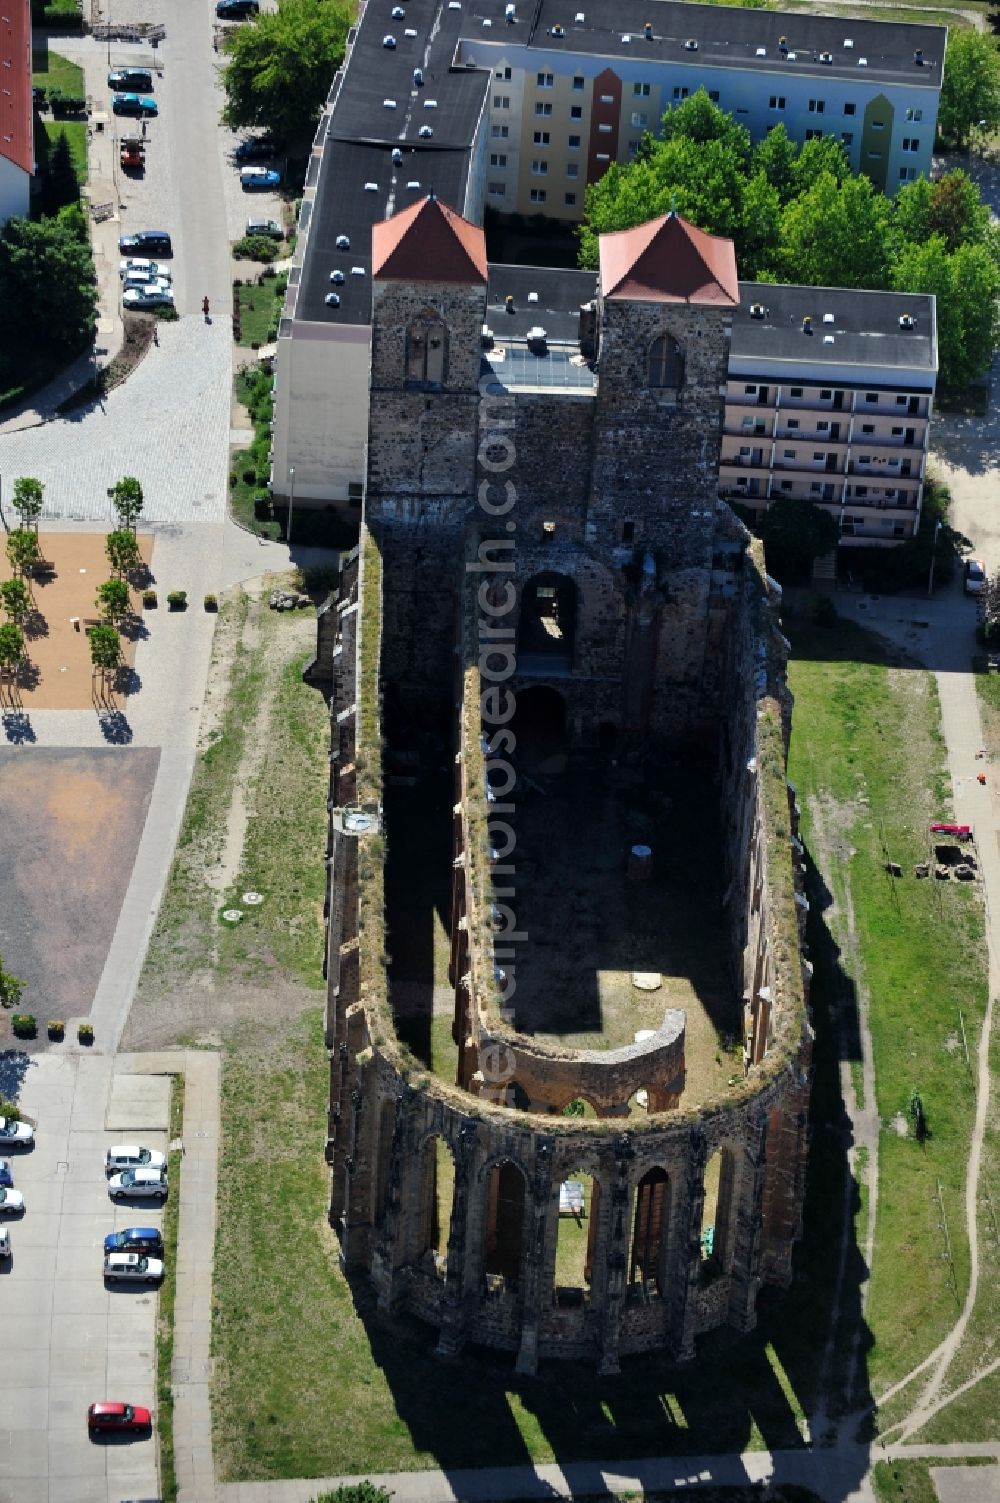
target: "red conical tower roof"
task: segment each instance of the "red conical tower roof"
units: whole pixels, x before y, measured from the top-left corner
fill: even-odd
[[[600,285],[604,297],[629,300],[737,306],[739,302],[738,277],[733,243],[729,239],[708,234],[671,212],[638,227],[600,236]]]
[[[372,232],[372,275],[374,279],[475,284],[486,283],[488,274],[484,231],[431,195],[374,226]]]

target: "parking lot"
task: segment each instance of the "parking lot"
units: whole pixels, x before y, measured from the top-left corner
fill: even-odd
[[[5,1074],[24,1071],[19,1097],[22,1112],[35,1122],[35,1147],[11,1153],[15,1187],[26,1197],[24,1214],[7,1218],[13,1258],[0,1268],[0,1343],[5,1355],[5,1395],[0,1417],[0,1500],[4,1503],[87,1503],[159,1496],[155,1437],[89,1439],[85,1411],[94,1400],[121,1400],[153,1408],[155,1425],[155,1327],[157,1292],[143,1285],[104,1287],[102,1242],[107,1232],[132,1225],[160,1226],[163,1213],[150,1200],[116,1205],[110,1200],[103,1164],[108,1146],[135,1140],[153,1149],[167,1149],[169,1077],[125,1074],[111,1057],[48,1053],[19,1066],[17,1056],[7,1055],[1,1064]],[[0,1077],[0,1091],[13,1083]]]

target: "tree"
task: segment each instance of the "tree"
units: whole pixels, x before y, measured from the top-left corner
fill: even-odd
[[[110,489],[109,494],[117,514],[120,527],[130,529],[134,532],[136,523],[142,511],[144,499],[141,484],[135,476],[124,476]]]
[[[131,531],[120,529],[108,533],[106,540],[106,554],[111,567],[119,576],[126,576],[141,565],[142,560],[135,534]]]
[[[52,216],[62,207],[78,203],[80,195],[79,183],[73,162],[66,130],[63,128],[53,142],[43,174],[42,200],[44,212]]]
[[[20,518],[22,527],[27,528],[34,524],[37,533],[37,523],[43,509],[44,485],[36,479],[31,477],[18,477],[14,482],[12,505]]]
[[[59,349],[75,350],[94,334],[97,294],[93,260],[88,239],[79,235],[82,216],[78,208],[70,206],[54,218],[31,221],[16,217],[9,219],[0,234],[0,305],[3,309],[5,340],[43,341]]]
[[[769,183],[778,193],[782,206],[796,195],[794,170],[799,151],[799,145],[791,140],[782,122],[770,129],[754,149],[752,161],[754,172],[763,172]]]
[[[830,174],[841,184],[847,182],[852,176],[846,151],[840,140],[828,134],[805,141],[799,150],[793,166],[793,195],[797,197],[809,191],[824,174]]]
[[[891,211],[889,203],[864,176],[839,182],[833,173],[824,171],[810,188],[787,206],[782,216],[779,280],[821,287],[884,287],[888,285],[891,244]]]
[[[964,148],[969,144],[973,130],[980,126],[989,131],[996,130],[1000,123],[1000,54],[994,37],[970,30],[949,32],[946,64],[940,95],[938,115],[938,134],[943,145]]]
[[[115,626],[131,613],[131,599],[128,584],[122,578],[112,578],[101,584],[98,589],[95,603],[103,613],[108,623]]]
[[[15,578],[0,583],[0,604],[14,625],[22,626],[27,616],[31,614],[33,607],[31,594],[23,579]]]
[[[808,501],[790,498],[781,498],[773,502],[761,519],[760,533],[764,541],[768,570],[781,578],[794,578],[807,572],[814,560],[836,548],[839,541],[839,527],[835,517]]]
[[[229,59],[222,72],[226,100],[221,117],[232,130],[248,126],[266,127],[281,141],[292,140],[312,131],[329,91],[331,81],[343,58],[348,30],[353,20],[353,7],[342,0],[279,0],[278,11],[265,13],[235,31],[230,42]]]
[[[7,971],[1,955],[0,957],[0,1006],[6,1009],[14,1008],[18,1005],[22,997],[25,985],[24,981]]]
[[[6,623],[0,627],[0,670],[11,672],[19,667],[25,656],[25,639],[22,629],[14,623]]]
[[[116,670],[120,662],[120,639],[117,630],[111,625],[102,624],[89,629],[88,636],[93,669],[100,672],[103,685],[108,673]]]
[[[939,379],[944,386],[961,387],[980,376],[989,366],[1000,334],[997,299],[1000,294],[1000,270],[989,250],[981,245],[961,245],[949,255],[943,237],[934,234],[925,243],[908,245],[893,266],[893,285],[900,291],[933,293],[937,300]]]
[[[35,533],[24,528],[17,528],[10,531],[7,537],[6,550],[9,563],[15,575],[24,575],[40,558],[38,539]]]
[[[957,168],[932,183],[929,219],[930,232],[942,235],[949,252],[964,244],[989,244],[991,230],[991,219],[989,207],[982,202],[978,187],[964,171]]]

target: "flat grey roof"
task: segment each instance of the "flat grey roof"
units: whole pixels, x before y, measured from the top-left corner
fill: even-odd
[[[734,311],[730,352],[730,374],[739,374],[739,361],[783,361],[836,366],[870,365],[933,374],[937,366],[935,306],[933,297],[926,294],[740,282],[740,307]],[[915,319],[911,329],[899,326],[902,314]],[[812,334],[803,332],[803,318],[811,318]],[[751,315],[753,305],[763,306],[763,318]]]
[[[940,87],[947,34],[947,27],[824,16],[807,12],[779,12],[723,6],[676,3],[672,0],[537,0],[518,0],[517,13],[524,21],[509,27],[495,20],[489,34],[499,41],[498,25],[522,43],[549,50],[671,62],[773,69],[820,74],[876,76],[926,87]],[[473,0],[472,11],[496,15],[488,2]],[[783,58],[778,45],[780,36],[787,38],[789,56]],[[644,39],[644,22],[653,23],[653,40]],[[685,49],[687,39],[698,41],[697,50]],[[823,52],[832,54],[829,64],[819,61]],[[922,65],[914,61],[916,52],[922,52]],[[579,12],[586,17],[582,24],[575,21]]]
[[[577,344],[579,335],[579,307],[596,296],[597,281],[595,272],[571,269],[538,268],[490,263],[487,295],[487,321],[498,343],[508,339],[523,338],[531,327],[545,327],[550,342]],[[513,297],[513,312],[508,311],[506,301],[507,294]],[[531,294],[537,294],[537,301],[528,301]]]
[[[485,353],[482,365],[482,376],[493,377],[488,389],[497,391],[515,388],[544,388],[593,392],[597,386],[595,372],[583,359],[578,349],[550,348],[543,354],[536,354],[523,344],[513,345],[498,341],[494,349]]]

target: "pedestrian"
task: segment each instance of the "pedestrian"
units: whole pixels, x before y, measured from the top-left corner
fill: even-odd
[[[207,294],[203,299],[202,308],[203,314],[206,322],[208,322],[210,309],[209,300]]]
[[[146,137],[146,122],[144,118],[141,123],[141,134],[143,139],[147,138]]]

